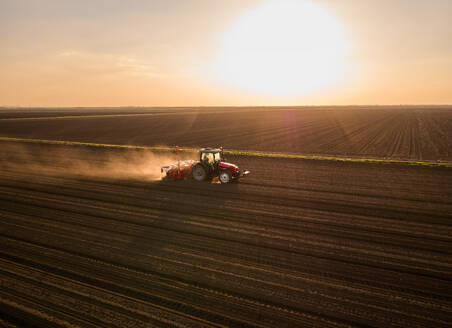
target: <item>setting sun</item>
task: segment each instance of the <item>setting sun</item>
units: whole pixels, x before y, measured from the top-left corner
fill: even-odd
[[[241,16],[227,33],[223,42],[217,59],[214,65],[214,73],[220,80],[237,89],[261,93],[277,95],[287,95],[302,94],[327,87],[343,79],[348,69],[347,56],[349,46],[341,26],[322,6],[310,1],[278,1],[265,3]]]

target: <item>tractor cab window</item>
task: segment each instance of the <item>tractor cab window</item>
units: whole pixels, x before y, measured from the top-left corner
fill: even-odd
[[[215,162],[219,162],[223,159],[221,159],[221,154],[222,153],[218,152],[214,154],[214,158]]]
[[[204,161],[210,164],[213,164],[215,160],[214,158],[214,154],[212,153],[202,153],[201,159],[204,163]]]

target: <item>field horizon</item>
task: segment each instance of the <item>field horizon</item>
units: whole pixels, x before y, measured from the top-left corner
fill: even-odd
[[[147,105],[131,105],[109,106],[28,106],[22,105],[18,106],[10,105],[1,105],[0,110],[16,109],[39,110],[46,109],[53,110],[64,109],[72,109],[76,110],[85,109],[162,109],[191,109],[195,108],[200,109],[208,109],[229,108],[233,109],[248,108],[253,108],[258,109],[262,108],[277,109],[283,109],[287,108],[294,109],[311,109],[352,108],[398,108],[402,107],[415,108],[445,108],[449,109],[452,108],[452,103],[437,104],[433,103],[431,104],[427,103],[423,104],[397,104],[341,104],[333,105],[335,104],[313,105],[189,105],[169,106]]]

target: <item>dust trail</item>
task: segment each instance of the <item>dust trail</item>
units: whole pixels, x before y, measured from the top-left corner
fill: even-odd
[[[159,152],[130,150],[92,149],[86,149],[82,147],[70,146],[38,145],[8,144],[0,143],[0,169],[25,171],[34,174],[44,174],[64,176],[83,176],[119,179],[129,179],[145,181],[155,181],[161,179],[160,167],[177,161],[177,154]],[[182,154],[181,159],[193,158],[190,154]]]

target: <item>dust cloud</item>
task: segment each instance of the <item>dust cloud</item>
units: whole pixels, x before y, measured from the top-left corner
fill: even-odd
[[[37,175],[41,174],[65,176],[80,176],[119,179],[129,179],[145,181],[153,181],[160,180],[163,175],[160,170],[161,166],[172,164],[178,160],[178,155],[170,153],[160,153],[143,150],[138,150],[99,148],[85,149],[76,146],[32,145],[0,144],[0,170],[18,170]],[[193,154],[184,153],[179,156],[181,160],[193,158]]]

